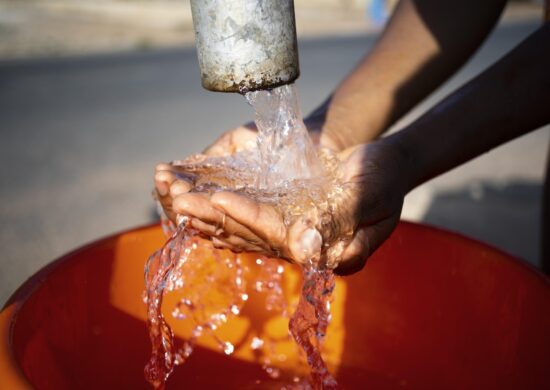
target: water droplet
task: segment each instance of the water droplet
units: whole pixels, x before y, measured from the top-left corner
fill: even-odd
[[[192,301],[189,299],[183,299],[181,302],[190,309],[192,310],[194,309],[194,305]]]
[[[174,364],[177,365],[181,365],[184,361],[185,360],[179,353],[175,353],[177,354],[174,354]]]
[[[226,355],[231,355],[234,351],[234,345],[229,342],[224,342],[223,345],[223,350]]]
[[[197,325],[199,326],[196,326],[192,333],[193,337],[196,338],[200,337],[203,331],[203,327],[201,325]]]
[[[236,305],[232,305],[230,309],[231,311],[234,315],[238,315],[240,312],[240,310]]]
[[[227,316],[223,313],[217,313],[210,316],[211,320],[217,323],[225,323],[227,320]]]
[[[244,291],[244,274],[253,270],[242,264],[238,255],[225,255],[217,251],[213,252],[213,268],[201,268],[202,261],[197,261],[198,256],[192,256],[193,250],[210,251],[211,244],[199,239],[195,230],[190,227],[187,217],[178,216],[178,222],[182,224],[170,232],[171,237],[163,248],[148,263],[146,272],[150,334],[160,341],[153,341],[153,350],[157,360],[148,371],[157,370],[156,376],[147,375],[161,384],[170,374],[171,368],[166,363],[182,363],[193,351],[193,342],[203,334],[203,326],[208,330],[215,329],[227,320],[229,313],[239,315],[242,304],[250,298]],[[329,175],[321,185],[315,184],[320,166],[317,153],[309,139],[301,118],[294,87],[285,86],[271,91],[254,92],[246,96],[257,111],[259,125],[257,148],[249,154],[244,153],[237,158],[232,157],[206,161],[201,174],[201,182],[195,187],[195,191],[212,191],[249,188],[273,202],[281,205],[282,217],[285,224],[293,223],[297,217],[311,211],[315,214],[314,219],[325,227],[331,220],[331,202],[327,202],[326,185],[335,183],[336,176]],[[253,286],[266,294],[265,307],[278,311],[272,315],[286,315],[287,309],[296,307],[287,303],[281,289],[282,277],[285,267],[276,260],[252,257],[252,267],[261,265],[260,278]],[[210,322],[195,327],[189,340],[179,352],[175,351],[171,330],[163,319],[160,308],[164,293],[174,289],[182,289],[185,297],[171,314],[179,319],[195,317],[190,326],[209,318]],[[305,319],[315,330],[315,323],[321,322],[320,330],[324,331],[323,321],[329,316],[329,305],[324,306],[330,291],[322,291],[320,278],[314,286],[306,286],[310,291],[304,294],[312,302],[322,318]],[[274,351],[268,352],[263,340],[257,336],[251,342],[251,348],[265,348],[265,362],[272,360],[278,362],[287,357]],[[216,308],[210,308],[210,286],[217,291],[212,295],[227,296],[227,303]],[[311,258],[304,272],[305,280],[314,278],[319,260]],[[219,347],[226,354],[232,354],[235,348],[231,343],[220,340]],[[278,378],[281,372],[278,368],[263,366],[272,378]],[[228,172],[223,177],[223,185],[215,181],[220,173]],[[270,192],[270,189],[285,187],[285,191]],[[301,379],[304,388],[310,388],[305,380]],[[333,193],[341,192],[340,188],[334,188]],[[232,163],[236,170],[227,169]],[[336,165],[329,170],[336,173]],[[319,384],[328,383],[325,378]],[[212,309],[219,314],[212,315]],[[314,370],[320,366],[315,363]]]
[[[274,367],[266,367],[265,371],[266,371],[269,376],[274,379],[277,379],[280,375],[280,371],[278,368]]]
[[[186,342],[183,348],[183,355],[186,359],[187,358],[191,355],[193,351],[193,347],[191,343],[187,342]]]
[[[186,225],[188,221],[189,218],[186,216],[181,215],[177,215],[176,217],[176,221],[178,225]]]
[[[172,315],[175,319],[182,320],[186,318],[186,315],[183,313],[177,308],[176,308],[172,311]]]
[[[260,348],[264,345],[264,341],[261,339],[257,337],[253,337],[253,338],[250,345],[253,350],[256,350]]]

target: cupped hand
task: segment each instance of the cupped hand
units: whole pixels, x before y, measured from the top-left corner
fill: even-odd
[[[302,264],[310,256],[319,252],[324,241],[338,233],[324,230],[337,228],[341,234],[348,233],[347,240],[332,242],[326,253],[330,263],[337,264],[336,273],[349,274],[360,270],[369,256],[391,234],[399,219],[405,193],[406,166],[404,159],[395,147],[383,141],[378,141],[347,149],[339,154],[343,167],[343,195],[334,201],[331,223],[320,226],[305,219],[299,219],[290,226],[286,226],[279,211],[273,206],[255,201],[245,196],[229,192],[219,192],[212,195],[201,193],[187,193],[190,184],[172,184],[168,194],[173,200],[170,210],[172,218],[177,214],[188,216],[192,226],[211,238],[215,246],[232,250],[261,252]]]
[[[173,209],[173,199],[177,196],[187,192],[191,189],[191,185],[187,182],[183,180],[179,180],[177,174],[177,169],[171,163],[159,163],[155,168],[155,188],[154,195],[159,201],[165,214],[175,224],[177,215]],[[213,143],[204,150],[198,157],[202,156],[215,157],[229,156],[244,150],[250,149],[256,146],[257,132],[256,126],[252,123],[249,123],[228,131],[223,134]],[[321,134],[322,121],[316,118],[312,118],[305,121],[310,136],[315,144],[330,148],[336,150],[333,142],[327,137],[322,137]]]
[[[172,164],[166,163],[159,163],[155,169],[155,196],[159,201],[167,217],[174,223],[177,215],[173,209],[173,199],[177,196],[190,190],[191,186],[188,182],[178,179],[176,170]],[[229,156],[241,151],[254,147],[256,143],[257,132],[256,127],[252,124],[247,124],[228,131],[226,132],[212,144],[203,151],[202,155],[213,157]]]

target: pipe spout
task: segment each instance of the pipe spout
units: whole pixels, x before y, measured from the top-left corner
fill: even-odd
[[[299,75],[299,68],[293,0],[191,0],[191,5],[202,84],[204,88],[215,91],[244,93],[250,91],[272,88],[293,82]]]

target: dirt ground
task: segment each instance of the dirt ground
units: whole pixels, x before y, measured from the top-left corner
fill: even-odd
[[[193,43],[194,38],[189,0],[4,0],[0,0],[0,60],[90,54],[118,51],[143,50],[189,45]],[[366,16],[366,8],[368,1],[354,0],[295,0],[298,36],[303,38],[325,36],[348,35],[371,31],[375,29]],[[504,18],[519,20],[531,18],[542,13],[541,2],[532,1],[519,3],[513,2],[508,7]]]

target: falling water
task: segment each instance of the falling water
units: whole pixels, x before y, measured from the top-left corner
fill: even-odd
[[[268,91],[248,92],[245,97],[255,110],[258,134],[256,147],[228,157],[193,156],[185,160],[174,162],[182,173],[179,177],[192,183],[194,192],[234,191],[271,205],[281,213],[285,224],[289,226],[302,217],[324,234],[322,252],[314,255],[303,264],[303,286],[299,303],[289,322],[290,333],[305,352],[311,371],[311,385],[316,389],[332,389],[337,385],[321,356],[321,345],[330,320],[330,304],[334,283],[333,265],[328,262],[324,252],[339,238],[331,231],[332,202],[341,192],[337,159],[327,151],[322,151],[313,145],[303,122],[294,85],[287,85]],[[232,316],[238,315],[248,296],[242,275],[243,268],[239,255],[221,256],[222,251],[213,250],[211,244],[200,238],[197,232],[188,226],[186,219],[182,218],[178,226],[170,228],[170,237],[162,249],[151,256],[147,264],[145,301],[148,307],[148,324],[152,347],[152,356],[145,370],[146,378],[157,388],[162,388],[175,365],[183,363],[191,354],[195,342],[204,332],[208,332],[216,338],[222,351],[229,355],[235,350],[233,345],[216,337],[215,330]],[[174,318],[191,321],[193,326],[192,336],[179,348],[174,347],[174,336],[161,312],[163,296],[168,292],[181,288],[183,297],[173,311]],[[275,266],[280,261],[260,258],[260,262],[269,264],[256,280],[256,289],[267,286],[272,306],[283,316],[288,312],[281,294],[282,267]],[[226,298],[222,303],[217,303],[214,308],[208,306],[213,289]],[[266,357],[264,367],[271,377],[278,377],[278,371]],[[251,345],[252,349],[266,349],[265,340],[254,338]]]

